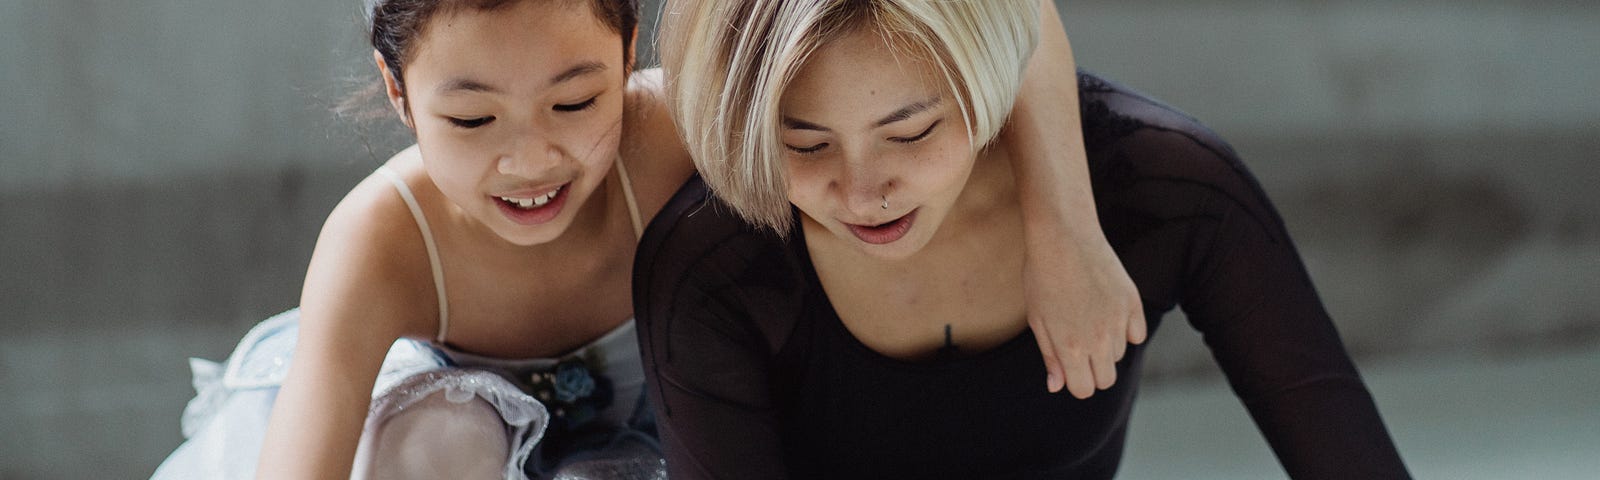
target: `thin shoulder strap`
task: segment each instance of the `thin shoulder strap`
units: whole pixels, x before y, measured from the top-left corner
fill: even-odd
[[[640,213],[634,193],[631,185],[631,181],[623,162],[619,156],[616,162],[616,168],[623,186],[624,195],[627,203],[634,232],[637,240],[642,238],[643,230],[643,226]]]
[[[438,250],[427,221],[420,206],[412,192],[399,174],[386,166],[381,166],[376,170],[391,181],[409,208],[421,232],[428,255],[438,298],[439,312],[439,327],[436,339],[437,343],[444,344],[449,323],[449,313],[443,273]]]

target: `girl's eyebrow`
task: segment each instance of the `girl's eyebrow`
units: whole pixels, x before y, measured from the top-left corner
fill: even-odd
[[[595,61],[586,61],[572,67],[552,77],[549,83],[551,86],[582,76],[602,72],[607,69],[607,65],[603,63]]]
[[[499,94],[504,92],[501,88],[474,79],[461,77],[452,79],[436,89],[436,94],[443,95],[464,92]],[[608,68],[604,63],[593,61],[587,61],[574,66],[552,77],[548,84],[554,85],[587,75],[602,72]]]
[[[498,94],[503,92],[497,87],[469,78],[455,78],[442,84],[436,90],[436,94],[444,95],[462,92],[472,92]]]

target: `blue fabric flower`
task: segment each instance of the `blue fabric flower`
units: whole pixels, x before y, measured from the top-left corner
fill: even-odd
[[[553,385],[556,398],[562,403],[571,403],[591,395],[595,389],[595,381],[588,370],[582,363],[574,362],[560,364],[555,374]]]
[[[591,369],[591,365],[601,364],[597,359],[574,356],[566,359],[547,370],[537,370],[525,375],[525,386],[527,392],[545,405],[551,414],[548,432],[564,432],[576,430],[598,417],[603,410],[612,404],[614,393],[610,380],[603,374]],[[546,436],[545,442],[550,442],[561,435]]]

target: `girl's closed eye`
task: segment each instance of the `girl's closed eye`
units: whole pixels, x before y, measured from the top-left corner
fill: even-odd
[[[446,117],[451,124],[459,128],[468,129],[474,129],[488,124],[494,121],[496,117],[490,116],[465,118],[450,117]]]
[[[935,121],[918,134],[908,137],[891,137],[889,140],[900,143],[914,143],[928,137],[942,121],[942,118]]]
[[[596,95],[581,102],[569,104],[557,104],[552,107],[553,110],[560,112],[576,112],[590,109],[595,106],[599,95]]]

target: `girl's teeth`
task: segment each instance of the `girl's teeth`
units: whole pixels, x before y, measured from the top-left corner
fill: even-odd
[[[525,199],[508,197],[498,197],[504,201],[525,209],[546,205],[560,192],[561,188],[559,187],[550,192],[534,197]]]

